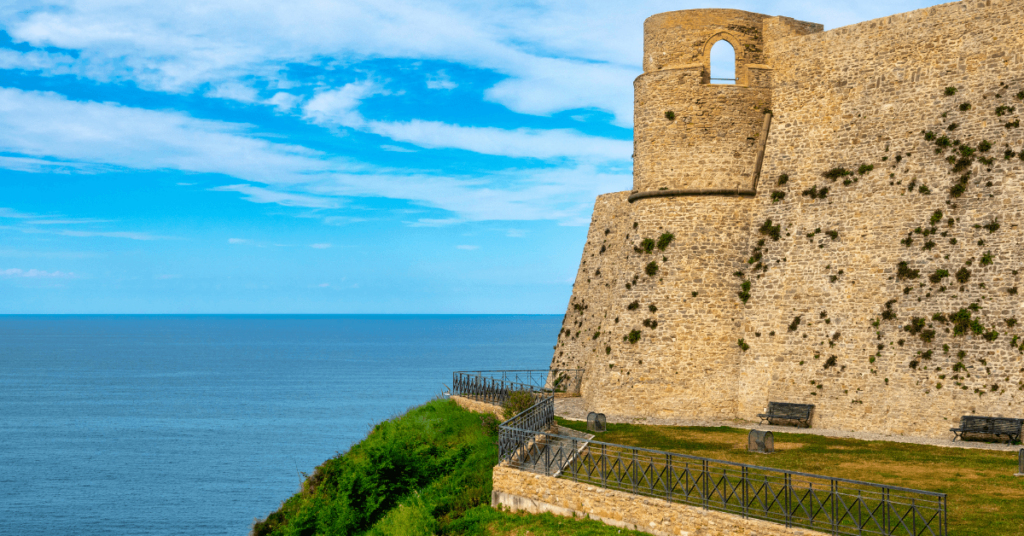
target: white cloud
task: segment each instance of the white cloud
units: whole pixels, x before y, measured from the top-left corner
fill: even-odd
[[[33,214],[23,213],[10,208],[0,207],[0,218],[28,219],[33,218],[38,218],[42,216]]]
[[[383,150],[393,152],[404,152],[409,153],[416,152],[415,150],[393,145],[382,145],[379,147]]]
[[[323,222],[330,225],[347,225],[345,224],[364,222],[370,220],[367,218],[356,217],[346,216],[327,216],[322,219]]]
[[[235,238],[229,238],[228,241],[229,244],[241,244],[250,243],[251,241],[247,239]]]
[[[526,231],[519,229],[509,229],[506,234],[506,236],[516,238],[520,238],[526,236]]]
[[[362,127],[364,120],[357,110],[362,101],[374,95],[388,93],[383,87],[371,80],[367,80],[359,82],[349,83],[340,88],[323,91],[317,94],[303,106],[303,114],[306,119],[318,124],[337,124],[350,127]]]
[[[34,269],[25,270],[16,268],[9,268],[11,269],[0,270],[0,277],[39,278],[73,278],[77,276],[73,272],[66,272],[54,271],[50,272]]]
[[[427,77],[426,85],[428,89],[443,90],[450,90],[459,87],[457,83],[453,82],[444,70],[439,70],[436,74]]]
[[[325,288],[330,287],[330,284],[328,283],[324,283],[317,285],[321,288]]]
[[[366,123],[366,130],[398,141],[410,143],[425,148],[455,148],[479,153],[520,158],[524,157],[544,159],[559,158],[569,158],[596,161],[621,160],[629,159],[633,142],[586,135],[576,131],[565,129],[541,130],[524,128],[509,130],[490,127],[476,127],[456,125],[433,121],[414,120],[407,122],[387,122],[373,121]]]
[[[316,243],[309,246],[315,249],[327,249],[331,247],[331,243]]]
[[[336,208],[340,205],[336,200],[299,194],[277,191],[249,185],[239,184],[211,188],[210,191],[227,191],[238,192],[244,195],[245,199],[257,203],[274,203],[285,206],[296,207],[323,208]]]
[[[197,184],[198,183],[179,182],[177,182],[176,185],[181,186],[192,186]]]
[[[287,112],[292,110],[301,101],[301,97],[285,92],[277,92],[270,98],[263,102],[266,104],[271,105],[281,112]]]
[[[88,231],[63,230],[50,233],[53,234],[75,237],[93,237],[116,238],[120,238],[143,241],[161,240],[168,239],[173,239],[174,237],[154,235],[148,233],[136,232],[110,232]]]
[[[253,88],[239,83],[231,82],[224,82],[217,85],[205,93],[207,97],[233,100],[245,103],[252,103],[257,101],[258,97],[258,92]]]
[[[473,245],[457,245],[456,248],[462,250],[474,250],[479,249],[479,246]]]
[[[217,173],[254,184],[229,184],[213,190],[235,192],[254,202],[328,210],[342,206],[344,197],[381,197],[409,200],[417,205],[451,211],[452,216],[422,219],[412,225],[423,226],[447,225],[461,221],[546,219],[575,224],[586,224],[595,195],[630,188],[631,176],[627,165],[618,170],[582,163],[547,169],[514,169],[471,176],[453,176],[376,169],[296,145],[271,142],[251,135],[247,125],[195,119],[180,113],[145,110],[106,103],[72,101],[53,93],[0,88],[0,151],[110,169],[168,169],[199,173]],[[446,133],[452,137],[452,144],[476,150],[545,156],[557,154],[543,145],[559,143],[582,161],[600,156],[583,135],[570,131],[547,132],[524,130],[478,129],[481,139],[475,140],[459,127],[422,122],[390,125],[393,134],[428,144],[441,144]],[[616,151],[624,141],[596,139],[607,151]]]
[[[43,51],[35,51],[21,52],[9,49],[0,49],[0,69],[18,69],[36,71],[44,71],[52,75],[71,73],[74,62],[74,57],[59,53],[51,53]]]
[[[72,219],[66,218],[64,219],[44,219],[27,221],[26,223],[32,225],[58,225],[79,224],[108,223],[115,220],[87,219]]]
[[[479,153],[519,158],[524,157],[545,159],[560,158],[583,159],[593,161],[626,160],[632,152],[632,142],[588,135],[569,129],[540,130],[523,128],[510,130],[491,127],[462,126],[435,121],[412,120],[407,122],[372,121],[365,119],[358,109],[363,100],[375,95],[388,93],[382,86],[370,80],[345,84],[340,88],[320,92],[302,107],[305,119],[321,125],[338,125],[358,129],[399,141],[430,149],[445,148],[461,149]]]

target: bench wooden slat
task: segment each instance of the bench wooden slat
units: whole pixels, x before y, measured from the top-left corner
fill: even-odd
[[[757,415],[763,423],[766,419],[770,424],[772,420],[794,420],[804,423],[806,427],[810,427],[810,421],[814,406],[810,404],[802,404],[778,402],[769,402],[767,413]]]
[[[1000,417],[993,417],[970,415],[963,415],[959,427],[950,429],[954,434],[954,442],[958,437],[964,441],[964,434],[982,434],[1000,436],[1006,435],[1011,442],[1020,440],[1022,427],[1024,423],[1024,419],[1020,419]]]

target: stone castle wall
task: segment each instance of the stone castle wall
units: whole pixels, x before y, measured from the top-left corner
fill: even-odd
[[[1024,2],[989,0],[948,4],[824,32],[818,26],[781,17],[761,18],[760,87],[717,87],[699,83],[701,41],[719,29],[723,10],[712,10],[706,32],[688,35],[703,10],[657,15],[645,23],[645,74],[637,80],[637,158],[634,191],[753,185],[752,154],[745,135],[761,122],[740,119],[767,100],[773,116],[756,196],[675,196],[627,200],[628,191],[599,197],[566,321],[573,335],[561,334],[552,365],[572,364],[585,368],[583,394],[589,409],[613,416],[754,420],[770,400],[816,404],[814,427],[942,437],[963,413],[1024,417],[1024,326],[1024,303],[1017,291],[1023,277],[1024,135],[1018,126],[1024,107]],[[664,250],[643,251],[640,240],[669,233],[676,237]],[[685,124],[703,124],[699,137],[687,138]],[[666,121],[663,108],[678,107],[675,122]],[[686,31],[669,29],[671,20],[685,20]],[[660,266],[653,278],[643,271],[652,260]],[[836,167],[853,174],[822,176]],[[634,329],[641,333],[638,341],[623,340]],[[729,92],[741,99],[709,99]],[[960,311],[960,327],[949,318]]]

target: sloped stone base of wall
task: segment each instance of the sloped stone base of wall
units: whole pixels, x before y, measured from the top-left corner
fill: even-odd
[[[502,406],[494,404],[483,402],[460,396],[453,395],[449,398],[460,406],[467,410],[479,413],[489,413],[493,414],[501,420],[504,421]]]
[[[788,528],[782,525],[699,508],[658,499],[605,489],[581,483],[539,475],[498,465],[493,470],[492,508],[502,507],[532,513],[550,513],[567,517],[588,517],[616,527],[646,532],[658,536],[810,536],[824,534],[819,532],[796,528]]]

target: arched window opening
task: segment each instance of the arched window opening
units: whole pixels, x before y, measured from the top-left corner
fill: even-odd
[[[727,41],[723,39],[716,42],[712,47],[710,54],[710,83],[715,84],[736,84],[736,68],[735,51],[731,44]]]

